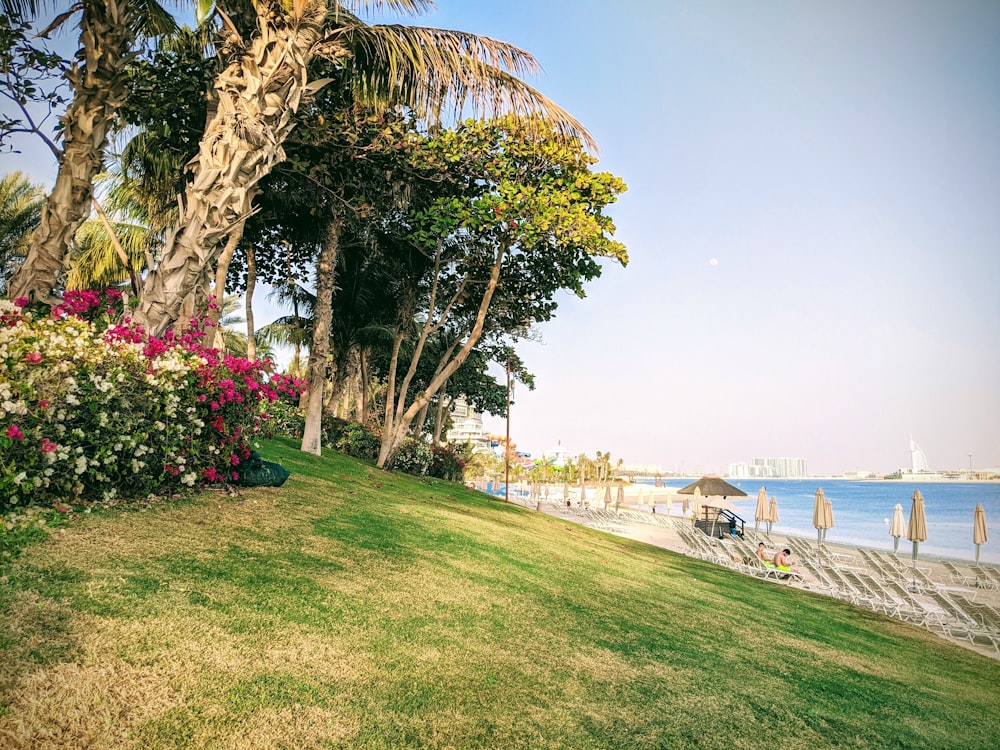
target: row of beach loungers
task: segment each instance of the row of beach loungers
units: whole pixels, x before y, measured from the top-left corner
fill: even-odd
[[[1000,609],[990,604],[975,601],[982,589],[1000,590],[1000,570],[990,566],[970,566],[965,570],[950,562],[941,563],[949,579],[937,581],[931,577],[931,569],[916,565],[893,554],[861,548],[854,551],[836,551],[824,544],[814,544],[788,536],[786,545],[792,550],[797,565],[807,571],[814,582],[812,586],[827,594],[865,608],[924,627],[946,637],[991,648],[1000,655]],[[684,522],[675,522],[675,528],[692,555],[752,575],[790,582],[795,579],[763,564],[756,556],[756,546],[745,539],[715,540],[692,528]],[[761,539],[772,551],[777,546],[764,534]]]
[[[968,565],[961,567],[947,561],[940,563],[948,580],[934,580],[930,568],[917,565],[894,554],[862,548],[836,550],[826,545],[788,536],[786,543],[793,553],[797,567],[804,569],[811,579],[809,587],[856,605],[924,627],[945,637],[991,648],[1000,655],[1000,608],[976,600],[977,594],[984,589],[1000,590],[1000,569],[985,565]],[[589,527],[613,533],[623,533],[633,522],[673,529],[686,545],[690,555],[756,577],[789,583],[802,581],[802,577],[766,564],[756,556],[757,541],[763,541],[772,554],[779,545],[761,532],[754,541],[740,537],[715,539],[694,528],[685,520],[626,509],[567,507],[553,503],[562,515],[575,518]],[[532,508],[537,507],[538,500],[528,497],[514,501]]]

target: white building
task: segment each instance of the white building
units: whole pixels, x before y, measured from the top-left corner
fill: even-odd
[[[465,399],[460,397],[454,400],[451,407],[451,429],[445,434],[445,439],[448,443],[457,444],[471,443],[475,452],[491,452],[491,441],[483,429],[483,422],[482,415],[474,410]]]
[[[777,458],[754,458],[748,463],[738,463],[730,464],[728,468],[728,476],[732,478],[750,479],[755,478],[803,478],[808,476],[807,464],[804,458],[791,458],[779,457]]]
[[[557,441],[557,446],[550,448],[543,453],[543,457],[545,461],[556,467],[563,467],[569,462],[577,457],[580,453],[565,448],[561,445],[561,441]]]

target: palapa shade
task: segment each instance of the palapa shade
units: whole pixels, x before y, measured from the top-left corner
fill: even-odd
[[[980,546],[988,541],[985,511],[983,506],[980,502],[975,508],[974,513],[974,519],[973,540],[975,547],[975,560],[978,565],[980,554]]]
[[[757,493],[757,502],[755,510],[755,534],[758,530],[761,522],[768,522],[770,518],[770,513],[768,503],[766,488],[762,486]]]
[[[925,517],[924,499],[920,490],[916,490],[913,495],[907,535],[908,540],[913,542],[913,561],[917,559],[919,543],[927,540],[926,515]]]
[[[894,537],[894,553],[898,551],[898,546],[900,538],[906,534],[906,530],[902,505],[898,503],[894,506],[889,532],[890,536]]]
[[[813,517],[813,524],[817,531],[817,542],[822,541],[823,531],[826,527],[825,495],[822,488],[817,488],[815,495],[815,499]]]
[[[705,496],[736,497],[747,497],[746,493],[738,488],[727,482],[720,477],[713,475],[707,475],[679,490],[677,494],[696,494],[696,490],[700,490],[700,495]]]

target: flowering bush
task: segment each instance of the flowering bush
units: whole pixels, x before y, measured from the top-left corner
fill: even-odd
[[[431,476],[451,481],[462,481],[466,462],[464,458],[462,449],[449,446],[433,446],[432,451],[432,458],[427,472]]]
[[[431,464],[432,458],[431,446],[423,440],[412,438],[407,438],[401,444],[398,450],[392,459],[390,469],[418,476],[426,475]]]
[[[206,321],[192,320],[182,334],[169,333],[162,338],[151,337],[129,322],[113,324],[121,313],[121,296],[114,289],[103,292],[68,292],[62,305],[52,308],[52,317],[35,317],[17,305],[0,300],[0,512],[27,502],[42,504],[144,496],[161,490],[238,479],[239,465],[249,454],[249,441],[262,429],[266,416],[260,407],[279,398],[265,382],[271,363],[230,357],[204,345]]]

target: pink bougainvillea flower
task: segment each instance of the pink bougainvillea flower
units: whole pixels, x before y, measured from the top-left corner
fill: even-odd
[[[12,424],[7,427],[6,433],[6,437],[13,440],[22,440],[24,437],[23,433],[16,424]]]
[[[33,351],[25,355],[25,359],[28,363],[33,364],[40,364],[42,361],[42,357],[41,353],[37,351]]]
[[[43,399],[38,402],[38,407],[42,409],[46,408],[49,404],[49,401]]]
[[[40,451],[44,454],[53,452],[57,450],[58,445],[47,438],[43,438],[40,445]]]
[[[29,301],[27,297],[18,297],[13,300],[14,305],[19,308],[23,308],[28,305]]]

